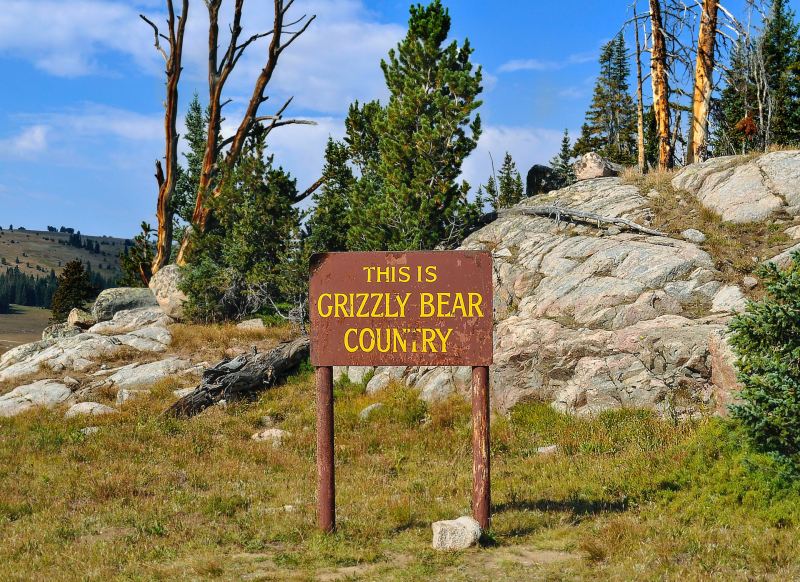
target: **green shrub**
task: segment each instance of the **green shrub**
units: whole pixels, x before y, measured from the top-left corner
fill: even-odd
[[[740,395],[742,403],[732,406],[732,414],[742,422],[749,436],[759,450],[789,458],[796,464],[800,459],[800,254],[794,253],[790,267],[781,271],[772,263],[759,271],[768,295],[760,301],[749,303],[746,312],[735,317],[731,325],[732,335],[731,344],[736,354],[740,382],[744,385]]]

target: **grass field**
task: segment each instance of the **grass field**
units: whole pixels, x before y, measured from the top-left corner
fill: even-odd
[[[12,305],[12,314],[0,314],[0,354],[18,345],[39,340],[44,329],[48,324],[51,314],[50,310],[32,307]]]
[[[448,555],[431,550],[431,522],[469,514],[471,467],[469,408],[461,399],[426,406],[409,390],[396,385],[379,394],[366,395],[362,386],[343,382],[336,386],[336,439],[338,531],[333,537],[317,534],[314,523],[315,455],[313,374],[307,368],[254,402],[212,408],[190,421],[159,418],[179,383],[168,379],[155,386],[152,399],[131,400],[118,415],[63,421],[63,411],[38,411],[0,422],[0,579],[105,580],[243,579],[248,580],[347,580],[726,579],[790,579],[800,577],[800,500],[797,489],[767,457],[746,451],[734,426],[719,420],[673,425],[640,411],[606,413],[592,420],[565,417],[540,404],[526,404],[492,420],[493,526],[482,547]],[[251,435],[269,424],[292,433],[280,447],[251,440]],[[385,405],[367,421],[359,420],[359,410],[378,400]],[[536,447],[558,444],[559,453],[542,456]],[[98,433],[84,436],[80,428],[97,425]],[[182,330],[184,349],[192,335]]]

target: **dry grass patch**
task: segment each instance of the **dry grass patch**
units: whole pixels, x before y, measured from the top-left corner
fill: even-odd
[[[634,169],[627,169],[622,178],[623,182],[637,186],[648,199],[652,215],[652,226],[676,238],[681,238],[680,232],[690,228],[698,229],[706,235],[706,241],[699,246],[711,255],[716,267],[728,283],[740,283],[743,276],[754,273],[761,261],[776,255],[790,246],[791,240],[783,231],[787,224],[779,224],[774,221],[765,221],[742,224],[725,222],[714,212],[706,208],[690,193],[677,190],[670,183],[676,171],[656,171],[643,175]]]
[[[233,324],[214,324],[210,325],[192,324],[177,324],[170,327],[173,339],[169,352],[189,357],[196,361],[204,360],[215,361],[225,357],[227,352],[234,350],[245,351],[254,346],[261,351],[274,347],[277,343],[291,339],[297,336],[299,332],[294,326],[288,325],[269,327],[262,330],[239,329]]]

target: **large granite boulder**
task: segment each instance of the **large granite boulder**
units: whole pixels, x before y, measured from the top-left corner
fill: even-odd
[[[764,220],[781,214],[798,215],[800,211],[800,150],[768,153],[754,158],[742,156],[728,156],[712,158],[701,163],[690,165],[680,170],[672,180],[673,187],[694,194],[701,203],[721,216],[723,220],[738,223]]]
[[[165,313],[172,318],[180,320],[183,316],[183,305],[188,299],[184,292],[179,289],[179,285],[181,281],[181,271],[179,265],[171,264],[160,269],[150,280],[149,287],[155,297],[158,304]]]
[[[576,178],[579,181],[597,178],[618,176],[623,171],[623,166],[612,162],[604,158],[595,152],[589,152],[579,157],[573,164]]]
[[[494,252],[494,363],[491,376],[493,405],[504,410],[523,400],[544,400],[561,411],[584,414],[625,407],[646,407],[665,415],[689,416],[713,408],[713,361],[708,343],[725,330],[733,306],[740,307],[740,294],[724,284],[709,255],[690,241],[626,232],[614,232],[588,225],[558,224],[551,219],[514,213],[513,209],[467,238],[461,248]],[[617,177],[580,182],[536,199],[535,205],[555,202],[610,217],[624,217],[647,225],[647,201],[635,186],[623,185]],[[469,394],[469,368],[378,368],[366,388],[379,389],[394,380],[419,388],[424,399],[434,400],[455,393]],[[527,199],[520,206],[535,204]]]
[[[0,417],[11,417],[36,407],[44,407],[51,408],[66,401],[71,395],[71,391],[67,386],[52,379],[48,379],[17,387],[6,394],[0,396]]]
[[[157,307],[158,303],[152,292],[146,288],[126,288],[113,288],[102,291],[97,298],[92,309],[92,315],[97,322],[101,322],[113,319],[114,314],[120,311],[146,307]]]
[[[120,311],[116,312],[111,320],[103,321],[92,326],[88,330],[89,332],[113,335],[125,333],[130,331],[152,326],[161,327],[165,327],[175,321],[163,312],[159,307],[155,306]]]

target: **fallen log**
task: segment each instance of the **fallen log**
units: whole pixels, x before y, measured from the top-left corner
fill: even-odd
[[[558,222],[563,218],[574,221],[597,225],[604,224],[611,224],[653,236],[668,236],[666,233],[640,225],[628,219],[613,217],[605,217],[595,213],[583,211],[563,206],[547,205],[545,206],[534,206],[514,207],[498,211],[500,215],[509,214],[516,214],[529,215],[550,218]]]
[[[192,392],[181,398],[163,412],[164,416],[189,418],[199,413],[206,408],[224,400],[228,402],[250,397],[275,385],[296,369],[309,355],[310,341],[307,335],[281,344],[267,352],[257,353],[255,349],[252,353],[240,355],[232,359],[225,359],[204,371],[200,383]]]

